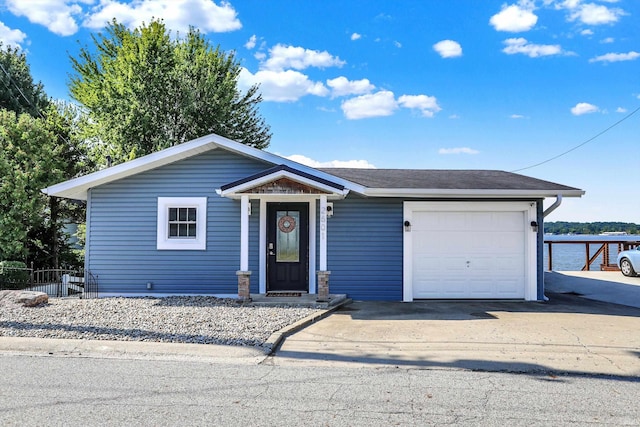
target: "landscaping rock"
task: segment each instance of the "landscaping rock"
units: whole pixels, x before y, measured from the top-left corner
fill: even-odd
[[[0,337],[19,337],[100,340],[143,341],[254,346],[270,351],[272,345],[268,340],[273,333],[310,315],[318,313],[323,309],[283,305],[271,306],[256,306],[248,303],[240,304],[233,298],[219,298],[208,296],[175,296],[162,298],[137,297],[123,298],[119,297],[90,299],[62,298],[51,297],[47,303],[37,310],[14,303],[15,297],[10,297],[11,303],[6,305],[0,298]]]
[[[48,303],[48,296],[45,292],[29,291],[21,291],[10,290],[6,291],[0,291],[0,303],[7,304],[20,304],[26,307],[33,307]]]

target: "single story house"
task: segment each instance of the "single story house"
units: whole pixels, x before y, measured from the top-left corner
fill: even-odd
[[[555,196],[558,205],[562,197],[581,197],[583,190],[512,173],[486,170],[432,170],[312,168],[213,134],[43,189],[50,196],[87,201],[86,268],[98,278],[101,296],[114,295],[132,296],[182,294],[204,294],[249,299],[251,293],[288,292],[316,294],[321,301],[330,294],[344,294],[356,300],[412,301],[418,299],[506,299],[543,300],[543,199]]]

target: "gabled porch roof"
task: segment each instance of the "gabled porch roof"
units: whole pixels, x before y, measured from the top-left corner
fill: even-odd
[[[280,197],[317,194],[324,195],[329,199],[342,199],[349,193],[348,189],[343,185],[283,164],[281,164],[258,173],[222,186],[216,192],[223,197],[238,199],[245,195],[268,197],[270,195],[276,195]]]

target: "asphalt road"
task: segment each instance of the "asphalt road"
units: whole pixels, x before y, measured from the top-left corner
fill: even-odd
[[[564,376],[475,372],[463,370],[431,370],[384,367],[347,368],[341,367],[275,366],[268,360],[259,365],[180,361],[13,355],[0,355],[0,426],[59,426],[126,425],[130,426],[231,425],[256,426],[291,425],[336,426],[440,425],[444,424],[501,426],[572,425],[637,425],[640,421],[640,381],[639,377]]]

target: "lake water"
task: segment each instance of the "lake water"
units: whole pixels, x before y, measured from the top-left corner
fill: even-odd
[[[585,264],[586,252],[586,244],[577,242],[589,240],[608,241],[640,241],[640,235],[607,236],[595,235],[544,235],[545,241],[576,241],[576,244],[568,244],[566,243],[553,245],[553,270],[560,271],[580,271]],[[617,244],[609,244],[610,258],[609,263],[615,264],[617,259],[618,249]],[[599,272],[602,261],[602,255],[599,255],[598,259],[591,264],[591,270]],[[544,244],[544,271],[548,270],[548,244]],[[602,244],[590,244],[590,256],[593,256]]]

